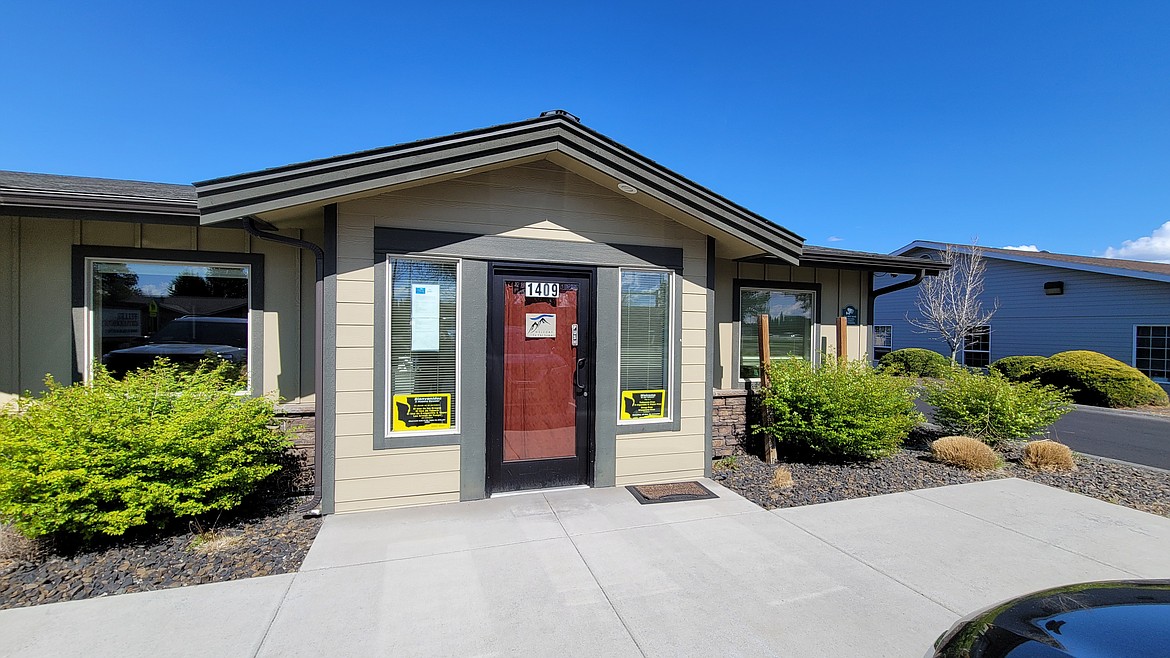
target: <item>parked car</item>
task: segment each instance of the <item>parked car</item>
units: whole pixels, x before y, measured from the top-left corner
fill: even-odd
[[[937,658],[1056,658],[1079,657],[1107,658],[1170,657],[1170,580],[1132,580],[1082,583],[1044,590],[1009,600],[965,617],[939,638],[927,656]]]
[[[210,356],[241,364],[247,361],[248,327],[247,319],[197,316],[183,316],[168,323],[148,338],[145,345],[111,351],[102,356],[102,363],[116,377],[120,378],[130,371],[151,365],[157,358],[164,357],[172,361],[183,363],[195,363]]]

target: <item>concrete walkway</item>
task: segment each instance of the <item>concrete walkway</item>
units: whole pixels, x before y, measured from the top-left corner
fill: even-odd
[[[498,656],[502,655],[661,656],[673,655],[920,656],[940,633],[963,614],[1014,595],[1049,586],[1094,579],[1170,577],[1170,520],[1024,481],[1007,479],[769,512],[708,481],[719,499],[641,506],[623,489],[579,490],[533,494],[469,503],[329,517],[298,574],[66,603],[0,612],[0,655],[11,656]]]

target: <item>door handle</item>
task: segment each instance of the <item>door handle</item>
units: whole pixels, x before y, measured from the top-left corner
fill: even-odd
[[[574,385],[576,392],[580,393],[583,397],[588,397],[588,392],[586,386],[581,383],[580,376],[581,371],[584,367],[587,361],[587,358],[579,358],[576,363],[576,367],[574,371]]]

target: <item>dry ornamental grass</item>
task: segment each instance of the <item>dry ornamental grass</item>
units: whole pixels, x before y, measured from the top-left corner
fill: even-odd
[[[995,470],[1001,466],[1001,459],[998,454],[983,442],[973,438],[964,436],[949,436],[935,440],[931,445],[931,453],[935,460],[948,464],[975,471]]]
[[[1067,472],[1076,469],[1075,461],[1071,450],[1063,444],[1049,440],[1030,441],[1025,445],[1021,462],[1026,467],[1033,470],[1048,472]]]
[[[785,466],[778,466],[773,473],[772,486],[778,489],[791,489],[794,485],[793,477],[791,470]]]

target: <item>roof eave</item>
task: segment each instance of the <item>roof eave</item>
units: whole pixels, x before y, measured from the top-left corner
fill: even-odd
[[[1008,254],[998,251],[983,250],[983,257],[988,258],[1051,267],[1058,269],[1087,272],[1170,283],[1170,275],[1142,270],[1079,263],[1050,258],[1041,258],[1028,256],[1033,252],[1024,251]],[[923,241],[916,241],[895,251],[891,255],[901,255],[917,248],[937,250],[941,251],[947,247],[946,243]],[[971,249],[969,245],[950,244],[953,248],[961,253],[970,253]]]
[[[129,196],[82,194],[13,189],[0,190],[0,212],[25,216],[36,216],[55,217],[71,213],[105,213],[121,215],[171,217],[195,220],[200,216],[196,200],[133,197]]]
[[[562,117],[552,116],[365,152],[198,183],[195,183],[202,223],[211,224],[288,207],[327,203],[337,199],[466,174],[476,170],[529,159],[565,157],[580,161],[661,201],[698,218],[780,259],[796,263],[804,239],[589,129]]]

